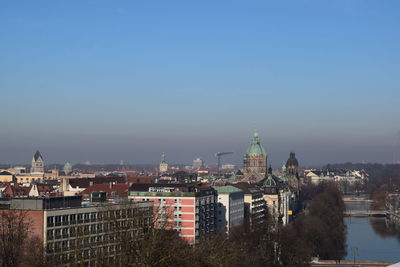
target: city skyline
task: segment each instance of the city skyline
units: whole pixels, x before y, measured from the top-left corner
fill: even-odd
[[[294,150],[302,166],[346,162],[375,162],[386,163],[400,159],[400,108],[399,104],[400,19],[397,13],[400,3],[396,1],[290,1],[283,3],[267,1],[242,2],[238,1],[189,3],[185,2],[165,3],[160,1],[143,3],[90,1],[84,2],[63,2],[43,1],[43,6],[29,1],[15,2],[0,2],[0,79],[2,127],[0,134],[0,163],[29,163],[34,152],[39,148],[48,163],[78,162],[115,163],[157,164],[164,150],[170,163],[189,163],[198,156],[214,163],[213,153],[220,151],[234,151],[225,161],[241,164],[253,131],[257,130],[274,166],[279,166]]]
[[[180,152],[179,148],[173,148],[168,151],[172,152],[172,159],[170,159],[171,154],[164,152],[166,151],[160,152],[153,158],[149,158],[148,162],[135,153],[128,153],[126,157],[118,159],[116,155],[112,161],[96,161],[91,158],[87,158],[76,156],[69,158],[63,157],[58,161],[53,158],[54,154],[50,154],[50,157],[46,157],[46,153],[44,157],[47,165],[58,164],[64,164],[65,162],[69,162],[73,164],[87,164],[91,165],[114,164],[121,164],[121,160],[124,165],[157,165],[161,161],[163,153],[166,157],[167,162],[173,165],[191,165],[193,159],[200,158],[204,160],[206,165],[211,166],[216,165],[217,161],[214,152],[199,154],[195,152],[190,152],[193,157],[189,158],[185,156],[181,157],[181,161],[173,160],[179,157]],[[329,158],[329,154],[319,161],[309,161],[300,153],[294,149],[286,151],[280,151],[286,144],[276,144],[276,150],[272,150],[272,155],[268,147],[266,151],[269,158],[269,162],[274,168],[278,168],[289,158],[289,153],[296,152],[300,160],[300,164],[304,167],[315,167],[330,164],[350,162],[355,163],[400,163],[395,153],[392,154],[392,161],[383,162],[362,160],[356,161],[339,161],[332,160],[326,162],[322,161],[326,158]],[[237,146],[234,146],[238,149],[228,149],[217,151],[215,152],[228,151],[232,151],[234,154],[223,157],[222,163],[232,163],[241,168],[243,164],[243,157],[247,148],[251,142],[249,141],[241,152]],[[0,164],[23,165],[29,164],[29,162],[18,161],[12,162],[7,162],[5,161]],[[137,157],[144,161],[132,161],[136,157]],[[264,145],[263,139],[261,135],[261,144]],[[92,151],[87,151],[88,155],[94,152]],[[106,159],[110,157],[105,157]]]

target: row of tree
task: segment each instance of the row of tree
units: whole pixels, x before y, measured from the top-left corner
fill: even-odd
[[[342,194],[335,184],[331,183],[322,183],[316,186],[310,185],[303,189],[301,197],[304,202],[309,202],[307,212],[300,214],[296,219],[293,224],[299,234],[300,238],[304,239],[311,251],[312,256],[323,259],[340,260],[346,256],[346,226],[344,222],[344,216],[345,206],[342,198]]]

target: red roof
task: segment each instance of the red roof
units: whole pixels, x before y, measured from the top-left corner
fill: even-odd
[[[127,182],[130,183],[154,183],[155,181],[155,177],[151,176],[134,176],[136,177],[131,176],[133,177],[127,177]]]
[[[53,186],[49,185],[38,185],[37,187],[39,192],[53,192],[54,190]]]
[[[129,186],[128,184],[114,184],[105,183],[101,184],[95,184],[87,188],[79,194],[82,195],[88,195],[92,193],[93,192],[105,192],[107,193],[107,197],[112,197],[116,196],[121,197],[126,197],[128,196]]]
[[[8,185],[3,192],[4,196],[6,197],[23,196],[28,196],[31,186],[27,187],[21,186],[17,184],[13,185]]]

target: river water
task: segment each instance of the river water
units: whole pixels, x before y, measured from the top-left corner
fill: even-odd
[[[355,255],[355,260],[376,260],[400,262],[400,227],[389,223],[385,218],[367,217],[345,217],[345,222],[347,226],[347,253],[346,260],[353,260]],[[346,208],[349,210],[362,210],[369,209],[369,204],[364,202],[357,202],[353,203],[346,203]]]

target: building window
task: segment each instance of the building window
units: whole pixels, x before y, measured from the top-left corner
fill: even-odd
[[[61,225],[61,216],[55,216],[55,225],[57,226]]]
[[[47,216],[47,224],[48,228],[49,226],[53,226],[54,222],[54,217],[53,216],[49,216],[48,218]]]

